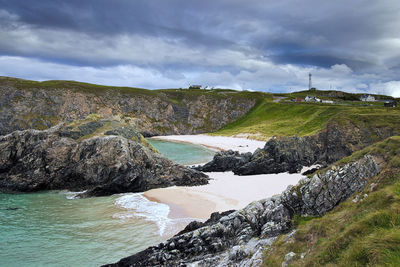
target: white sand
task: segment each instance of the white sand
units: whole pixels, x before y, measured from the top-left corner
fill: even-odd
[[[213,179],[208,185],[193,187],[174,187],[155,189],[150,190],[144,193],[144,196],[152,200],[170,205],[172,217],[183,217],[188,216],[193,218],[208,219],[211,213],[217,211],[223,211],[233,209],[239,209],[244,207],[253,201],[263,199],[280,193],[285,190],[288,185],[295,185],[303,176],[300,174],[290,174],[286,173],[243,176],[237,176],[230,172],[219,173],[219,172],[206,173]],[[179,212],[173,209],[179,206]]]
[[[300,174],[290,174],[286,173],[243,176],[237,176],[230,172],[213,172],[207,173],[211,179],[209,184],[201,186],[191,187],[173,187],[154,189],[144,192],[143,196],[151,200],[169,205],[170,209],[169,218],[185,218],[208,219],[212,212],[243,208],[253,201],[259,200],[279,194],[285,190],[288,185],[295,185],[303,176]],[[207,135],[175,135],[173,136],[158,136],[153,138],[163,140],[190,143],[201,145],[218,150],[226,150],[230,149],[242,152],[253,152],[258,148],[264,147],[265,142],[236,137],[209,136]]]
[[[265,141],[260,141],[243,138],[236,137],[214,136],[205,135],[199,134],[201,135],[178,135],[162,136],[152,137],[155,139],[171,141],[189,143],[201,145],[218,150],[227,150],[231,149],[242,153],[249,152],[254,152],[258,148],[263,148],[265,144]]]

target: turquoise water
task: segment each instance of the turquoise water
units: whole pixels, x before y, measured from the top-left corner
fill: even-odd
[[[191,220],[173,221],[167,218],[169,210],[168,206],[146,200],[139,194],[127,194],[84,199],[73,199],[72,192],[63,192],[53,191],[40,193],[24,194],[0,194],[0,266],[96,266],[117,261],[164,240],[171,235],[174,228],[169,226],[181,227]],[[198,146],[153,140],[150,142],[162,153],[171,159],[182,164],[193,164],[206,161],[212,157],[213,152]]]
[[[147,141],[153,145],[158,151],[166,157],[180,164],[189,165],[203,163],[210,161],[214,157],[215,151],[210,150],[198,145],[194,145],[185,143],[180,143],[161,140],[153,139],[147,139]]]

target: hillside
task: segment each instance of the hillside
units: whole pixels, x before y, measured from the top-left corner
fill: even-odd
[[[264,254],[264,266],[282,266],[286,255],[291,252],[295,253],[287,266],[400,266],[400,218],[399,214],[400,208],[400,136],[395,136],[364,149],[338,162],[336,166],[341,166],[348,162],[352,162],[367,154],[380,158],[383,166],[381,173],[369,182],[369,186],[338,206],[332,211],[321,217],[308,216],[304,217],[297,216],[293,220],[296,230],[286,235],[281,235]]]
[[[116,120],[133,126],[146,136],[158,135],[210,133],[217,135],[238,135],[266,141],[273,136],[305,136],[319,133],[331,120],[350,121],[356,125],[365,122],[389,126],[400,121],[400,108],[384,108],[382,102],[365,102],[357,101],[360,95],[334,91],[305,91],[286,94],[272,94],[257,92],[236,91],[224,89],[205,90],[197,89],[172,89],[150,90],[137,88],[104,86],[72,81],[49,81],[39,82],[0,76],[0,134],[5,134],[13,131],[32,128],[37,129],[46,129],[62,121],[71,121],[83,119],[92,113],[103,118]],[[309,95],[334,101],[334,104],[296,102],[291,100]],[[387,96],[374,96],[378,99],[394,99]]]
[[[117,120],[127,123],[133,126],[144,135],[191,134],[215,131],[224,125],[237,119],[250,110],[258,100],[264,98],[264,93],[239,92],[228,90],[175,89],[149,90],[136,88],[103,86],[71,81],[50,81],[40,82],[4,77],[0,77],[0,136],[13,131],[32,128],[37,129],[46,129],[62,121],[72,121],[86,118],[89,114],[95,114],[103,118]]]
[[[293,135],[302,136],[312,135],[323,129],[329,121],[349,121],[357,125],[367,121],[374,124],[378,127],[385,126],[389,127],[400,120],[400,108],[384,108],[382,102],[374,102],[368,103],[357,101],[344,101],[336,96],[328,99],[335,101],[335,104],[311,103],[300,102],[300,103],[288,101],[293,95],[305,97],[306,93],[300,92],[292,94],[280,94],[280,97],[287,97],[279,102],[273,102],[270,98],[266,98],[256,104],[246,115],[235,121],[223,127],[213,134],[217,135],[229,135],[248,136],[255,139],[266,140],[275,135],[282,136],[289,136]],[[308,96],[315,94],[308,92]]]

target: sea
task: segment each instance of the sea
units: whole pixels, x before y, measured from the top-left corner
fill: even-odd
[[[78,192],[60,191],[47,191],[38,193],[20,194],[8,194],[0,193],[0,266],[99,266],[103,264],[112,263],[165,240],[172,236],[190,222],[193,218],[168,219],[169,209],[168,205],[147,200],[141,193],[131,193],[81,199],[75,198]],[[186,165],[192,165],[206,162],[212,159],[215,152],[198,145],[148,139],[151,144],[162,154],[175,162]]]

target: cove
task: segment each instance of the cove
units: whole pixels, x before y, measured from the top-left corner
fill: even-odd
[[[167,237],[160,235],[160,227],[167,223],[165,205],[147,201],[138,194],[123,194],[104,197],[98,197],[83,199],[74,199],[71,192],[50,191],[26,194],[10,194],[0,193],[0,266],[97,266],[115,261],[163,241]],[[149,140],[158,151],[175,162],[182,164],[196,164],[210,160],[215,152],[200,146],[180,143],[154,140]]]

